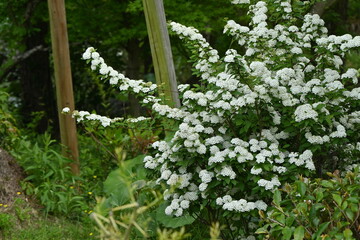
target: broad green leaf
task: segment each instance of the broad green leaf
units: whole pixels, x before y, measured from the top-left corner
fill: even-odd
[[[352,221],[354,221],[355,215],[353,211],[349,208],[348,207],[345,211],[346,216]]]
[[[313,237],[311,238],[316,239],[321,236],[321,234],[325,231],[328,226],[329,226],[330,222],[326,222],[321,224],[320,225],[317,231],[313,236]]]
[[[347,202],[346,200],[342,202],[341,209],[344,210],[348,208],[348,200]]]
[[[333,218],[334,220],[338,220],[342,217],[342,213],[339,208],[335,208],[335,210],[333,214]]]
[[[345,229],[343,232],[343,234],[346,240],[347,239],[352,239],[352,235],[353,235],[352,231],[349,229]]]
[[[359,203],[359,198],[354,197],[350,197],[346,200],[353,203]]]
[[[318,104],[315,109],[315,110],[319,110],[325,106],[325,104]]]
[[[307,214],[308,205],[304,202],[301,202],[296,205],[296,209],[303,214]]]
[[[350,204],[350,209],[354,212],[358,212],[359,210],[359,206],[356,204]]]
[[[117,206],[122,205],[129,201],[131,195],[132,187],[137,187],[138,180],[142,180],[145,176],[144,171],[145,171],[142,163],[144,157],[145,156],[141,155],[133,159],[124,161],[119,168],[111,172],[107,178],[104,183],[104,192],[111,197],[109,197],[108,201],[111,205],[115,205]],[[135,186],[132,182],[136,182]]]
[[[327,180],[322,180],[320,184],[324,187],[331,188],[335,187],[332,185],[334,184]]]
[[[276,218],[277,221],[283,224],[285,224],[285,216],[286,215],[282,214],[277,217]]]
[[[303,226],[300,226],[296,228],[294,232],[294,240],[300,240],[304,239],[305,234],[305,230]]]
[[[268,230],[267,229],[269,225],[265,225],[264,227],[257,229],[255,233],[258,234],[268,234]]]
[[[316,201],[319,202],[323,199],[324,195],[322,191],[317,191],[316,194]]]
[[[306,192],[306,184],[303,182],[299,181],[297,184],[298,188],[298,191],[302,197],[304,197]]]
[[[320,221],[321,220],[317,217],[312,217],[314,218],[310,218],[311,221],[313,225],[317,227],[319,225]]]
[[[274,195],[274,202],[276,205],[280,205],[281,200],[282,200],[281,196],[281,192],[279,190],[275,190]]]
[[[334,200],[340,208],[342,201],[342,197],[340,195],[336,194],[332,194],[332,196]]]
[[[285,240],[290,240],[293,232],[291,228],[287,227],[285,227],[284,229],[283,227],[282,234],[282,238],[280,239]]]
[[[295,219],[295,218],[296,217],[290,216],[286,218],[285,222],[286,226],[291,227]]]

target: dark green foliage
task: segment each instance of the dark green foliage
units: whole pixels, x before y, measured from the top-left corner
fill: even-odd
[[[324,240],[337,239],[360,239],[359,230],[360,225],[359,221],[360,211],[360,176],[359,167],[353,172],[347,172],[344,177],[340,177],[338,173],[328,174],[331,178],[327,180],[323,179],[306,180],[302,178],[293,184],[287,185],[281,190],[275,190],[271,208],[267,215],[261,214],[265,225],[261,228],[257,230],[257,233],[263,235],[265,239],[320,239]]]

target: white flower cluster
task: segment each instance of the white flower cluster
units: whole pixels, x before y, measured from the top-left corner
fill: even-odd
[[[156,84],[152,84],[151,82],[147,82],[147,83],[142,80],[132,80],[126,77],[106,64],[104,60],[100,55],[93,47],[89,47],[83,54],[83,59],[91,61],[91,69],[95,71],[98,69],[100,74],[103,78],[109,79],[109,83],[113,85],[118,85],[120,90],[131,90],[135,93],[141,92],[147,94],[152,93],[156,88]]]
[[[183,215],[183,212],[184,210],[189,208],[189,200],[186,200],[184,196],[182,196],[176,199],[173,199],[173,200],[170,205],[166,207],[165,212],[165,214],[169,215],[173,214],[178,217]]]
[[[248,202],[247,200],[243,199],[237,200],[233,200],[231,196],[230,195],[226,195],[223,197],[218,197],[216,200],[216,204],[221,206],[225,210],[239,212],[248,212],[253,210],[256,209],[265,211],[267,208],[267,204],[261,200],[259,200],[255,202]]]
[[[141,116],[136,118],[125,118],[127,119],[121,118],[112,118],[114,119],[108,118],[108,117],[90,113],[87,111],[73,111],[72,116],[77,119],[76,120],[78,123],[86,121],[95,121],[100,122],[100,123],[103,127],[107,127],[111,125],[112,124],[121,122],[122,123],[137,123],[146,121],[152,119],[145,117]],[[69,113],[71,109],[67,108],[64,108],[62,112],[65,113]]]
[[[110,125],[111,123],[117,121],[116,119],[111,119],[107,117],[98,115],[96,114],[90,114],[89,112],[85,111],[74,111],[73,113],[73,117],[75,117],[78,123],[79,122],[87,120],[94,121],[99,121],[103,127],[111,126]]]
[[[258,182],[257,182],[259,186],[263,187],[267,190],[271,190],[275,189],[275,188],[280,186],[281,184],[277,177],[275,177],[270,180],[270,181],[263,179],[258,180]]]
[[[250,0],[232,0],[231,3],[234,4],[249,4],[250,2]]]
[[[311,151],[310,150],[306,150],[300,155],[297,153],[292,152],[292,153],[289,154],[289,161],[290,163],[294,163],[296,166],[300,166],[305,165],[306,168],[310,170],[315,170],[315,168],[314,164],[312,160],[313,155]]]
[[[312,119],[316,121],[318,116],[318,113],[314,110],[310,104],[305,104],[297,107],[294,113],[295,115],[295,121],[298,122],[302,121],[306,119]]]

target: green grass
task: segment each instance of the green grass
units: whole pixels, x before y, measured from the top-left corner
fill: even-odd
[[[13,205],[6,208],[0,206],[0,240],[88,240],[95,239],[96,230],[90,219],[83,216],[76,219],[70,219],[65,216],[53,216],[47,215],[43,212],[39,212],[23,200],[21,199],[16,199]]]
[[[30,222],[24,226],[15,226],[11,228],[3,230],[2,235],[3,239],[10,240],[62,240],[75,240],[96,239],[90,235],[94,230],[91,225],[86,226],[82,223],[78,222],[71,222],[64,218],[43,218],[36,221]]]

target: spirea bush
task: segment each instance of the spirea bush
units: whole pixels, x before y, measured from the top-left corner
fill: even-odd
[[[345,167],[359,162],[360,89],[358,85],[358,69],[343,69],[343,59],[349,50],[360,47],[360,37],[328,35],[322,19],[316,14],[302,15],[300,10],[308,8],[307,2],[280,0],[257,1],[233,0],[233,4],[244,4],[249,7],[248,14],[252,18],[248,26],[243,26],[232,20],[227,21],[223,32],[234,41],[223,57],[205,39],[198,30],[173,22],[168,23],[170,30],[180,38],[192,53],[191,60],[194,64],[194,74],[199,77],[200,85],[178,85],[182,103],[179,109],[162,104],[160,99],[153,95],[157,85],[138,80],[131,80],[107,65],[96,50],[90,46],[82,56],[102,78],[122,91],[128,91],[138,94],[144,104],[150,107],[155,115],[176,122],[178,127],[170,141],[158,141],[152,144],[157,153],[144,158],[144,166],[153,171],[157,183],[165,185],[167,189],[164,193],[168,206],[165,211],[168,215],[181,216],[187,213],[198,215],[208,221],[218,220],[228,224],[233,231],[237,228],[247,231],[253,226],[248,226],[247,221],[256,219],[258,210],[266,211],[268,203],[273,191],[285,183],[294,181],[297,175],[321,175],[322,171]],[[73,113],[78,121],[100,121],[104,127],[119,124],[137,124],[145,119],[111,119],[82,111]],[[299,8],[293,9],[294,3]]]

